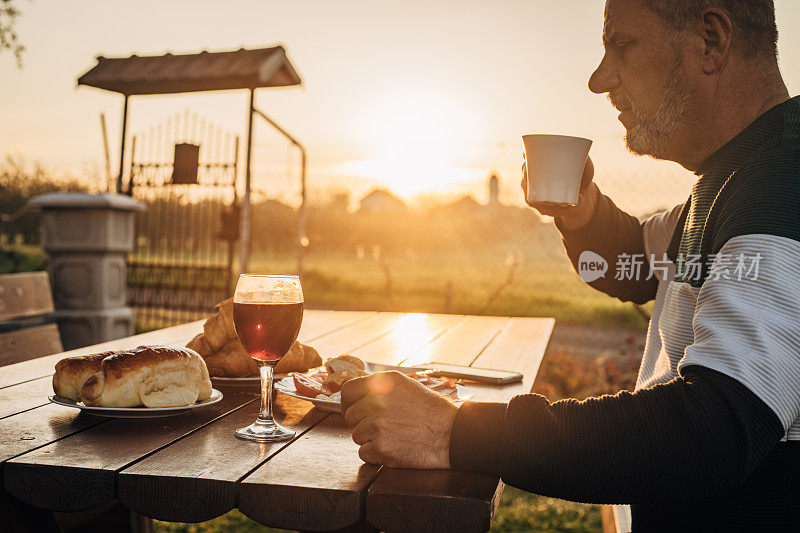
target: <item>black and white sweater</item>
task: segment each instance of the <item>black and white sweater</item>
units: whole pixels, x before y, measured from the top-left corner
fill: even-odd
[[[632,504],[634,531],[800,530],[800,518],[794,516],[794,506],[800,497],[800,97],[795,97],[769,110],[709,158],[697,170],[698,179],[687,202],[642,223],[618,209],[608,197],[602,197],[592,223],[573,233],[560,228],[568,255],[577,269],[579,254],[588,249],[608,260],[610,273],[590,285],[623,301],[655,302],[635,392],[551,403],[535,393],[516,397],[508,404],[466,403],[459,410],[451,436],[450,455],[452,468],[499,474],[506,483],[540,494],[587,502]],[[640,256],[655,274],[634,279],[612,275],[620,257]]]

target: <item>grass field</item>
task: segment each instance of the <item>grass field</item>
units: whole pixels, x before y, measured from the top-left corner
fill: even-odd
[[[496,533],[599,533],[602,529],[599,506],[575,504],[561,500],[533,495],[511,487],[506,487],[494,522],[490,531]],[[265,527],[251,520],[238,511],[234,510],[214,520],[200,524],[186,524],[162,522],[156,522],[154,529],[157,533],[264,533],[282,532],[286,530]]]
[[[8,243],[4,244],[0,243],[0,274],[43,270],[47,264],[47,257],[43,249],[37,246],[17,243],[10,244]]]
[[[597,327],[620,326],[645,329],[647,322],[642,310],[630,303],[624,303],[598,292],[584,283],[574,271],[557,237],[549,236],[521,250],[499,246],[494,249],[462,249],[420,254],[410,251],[400,254],[340,252],[336,253],[308,250],[304,262],[303,289],[307,308],[519,316],[551,316],[560,321],[591,324]],[[296,274],[296,256],[265,253],[255,249],[250,262],[250,272],[281,274]],[[137,325],[138,332],[189,319],[186,314],[177,313],[174,321],[169,315],[149,312]],[[180,273],[184,283],[203,276],[192,276],[184,270]],[[163,283],[165,278],[153,282]]]
[[[633,304],[620,302],[594,290],[581,281],[564,255],[554,256],[536,251],[512,254],[495,251],[484,251],[476,253],[408,254],[380,261],[368,256],[362,259],[352,254],[308,254],[305,262],[303,286],[308,307],[344,309],[358,309],[515,316],[552,316],[559,320],[590,323],[598,325],[616,325],[646,328],[646,322]],[[256,272],[293,273],[295,268],[294,258],[272,257],[255,253],[251,263],[251,270]]]

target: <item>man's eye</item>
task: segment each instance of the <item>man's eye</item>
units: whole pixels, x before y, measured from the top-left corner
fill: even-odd
[[[633,41],[614,41],[614,46],[619,49],[623,49],[631,45]]]

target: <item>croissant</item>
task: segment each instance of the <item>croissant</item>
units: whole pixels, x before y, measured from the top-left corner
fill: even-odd
[[[228,298],[228,299],[218,303],[215,307],[222,318],[222,324],[226,338],[229,339],[237,339],[237,335],[233,318],[233,298]]]
[[[296,341],[288,353],[278,363],[275,368],[275,373],[303,372],[322,365],[322,360],[317,351],[313,348]]]
[[[258,376],[258,367],[255,360],[250,357],[244,349],[239,341],[234,339],[225,344],[222,349],[204,357],[211,375],[221,377],[239,377]],[[278,363],[274,369],[275,373],[303,372],[322,364],[321,358],[314,348],[295,341],[289,352]]]
[[[238,340],[234,339],[229,341],[218,351],[213,353],[205,358],[211,375],[223,377],[237,377],[254,376],[258,375],[258,367],[254,359],[249,356]]]
[[[200,333],[187,343],[186,347],[193,350],[203,357],[204,359],[214,353],[214,351],[209,344],[206,338],[205,333]]]
[[[218,351],[224,346],[229,339],[226,332],[224,322],[224,317],[220,313],[216,313],[209,318],[205,323],[203,327],[205,335],[205,339],[207,343],[213,351]]]
[[[239,341],[235,329],[233,318],[233,299],[229,298],[216,305],[216,313],[207,319],[203,327],[203,333],[199,334],[187,343],[186,347],[195,351],[204,359],[211,375],[218,377],[246,377],[258,375],[258,365],[246,352]],[[302,372],[321,365],[323,361],[316,350],[299,342],[295,342],[288,353],[278,363],[275,368],[275,373]]]

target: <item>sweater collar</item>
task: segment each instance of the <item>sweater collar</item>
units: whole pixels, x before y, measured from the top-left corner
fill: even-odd
[[[763,148],[763,143],[782,129],[783,123],[783,114],[787,107],[800,105],[800,96],[795,96],[771,108],[758,117],[729,141],[703,161],[695,172],[698,177],[713,171],[721,170],[728,174],[740,166],[752,156]]]

